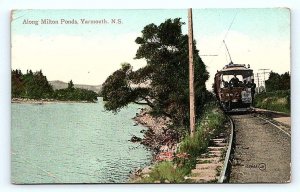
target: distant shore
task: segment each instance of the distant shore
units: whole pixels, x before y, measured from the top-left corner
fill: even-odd
[[[66,100],[66,101],[51,99],[35,99],[19,98],[12,98],[11,101],[11,103],[29,104],[43,104],[60,103],[93,103],[95,102],[85,101],[70,101]]]

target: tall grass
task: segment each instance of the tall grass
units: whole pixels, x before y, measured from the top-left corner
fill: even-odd
[[[225,117],[224,113],[218,107],[216,103],[210,103],[205,106],[203,115],[200,119],[196,124],[196,132],[194,137],[193,138],[188,135],[184,138],[180,145],[180,147],[179,152],[183,153],[187,153],[192,157],[196,157],[205,152],[206,151],[209,144],[209,141],[218,134],[219,134],[226,118]]]
[[[257,94],[255,97],[254,103],[255,107],[266,109],[270,110],[277,111],[290,114],[290,90],[285,90],[285,91],[265,92]]]

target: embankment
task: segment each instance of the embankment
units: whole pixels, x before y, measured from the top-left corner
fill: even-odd
[[[255,96],[254,104],[256,108],[261,108],[269,110],[281,112],[285,113],[290,114],[290,90],[281,90],[283,91],[266,92],[260,93]]]
[[[155,117],[150,114],[148,109],[141,109],[140,113],[138,113],[134,119],[136,122],[148,128],[144,133],[144,138],[141,139],[141,144],[142,144],[147,147],[148,147],[154,152],[154,156],[153,160],[155,161],[160,160],[164,160],[163,156],[165,152],[173,153],[176,151],[177,147],[177,143],[179,142],[180,136],[178,132],[168,127],[172,125],[172,122],[170,118],[164,116],[156,117]]]
[[[142,110],[135,119],[139,123],[149,128],[144,134],[144,137],[141,141],[141,143],[151,148],[154,152],[154,160],[153,165],[142,169],[138,169],[132,176],[132,182],[147,183],[186,183],[190,182],[187,176],[191,173],[191,171],[196,165],[196,158],[207,150],[210,140],[223,131],[222,128],[226,120],[224,114],[215,103],[206,106],[201,117],[196,125],[196,133],[194,138],[190,137],[186,129],[186,134],[179,133],[180,128],[169,128],[172,124],[171,120],[164,117],[156,118],[151,116],[148,110]]]

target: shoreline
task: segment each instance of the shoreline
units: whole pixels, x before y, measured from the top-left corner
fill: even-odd
[[[11,101],[11,103],[24,104],[49,104],[66,103],[95,103],[97,102],[85,101],[77,101],[65,100],[67,101],[52,99],[32,99],[16,98],[12,98]]]
[[[170,118],[164,116],[160,117],[153,117],[150,113],[150,109],[143,108],[136,115],[133,119],[137,123],[143,126],[148,129],[143,132],[143,138],[138,138],[138,141],[131,140],[130,142],[139,143],[148,148],[153,152],[153,157],[149,166],[139,168],[132,172],[130,176],[130,181],[133,182],[140,180],[144,176],[150,173],[152,168],[155,163],[162,161],[169,161],[173,160],[175,152],[179,146],[179,142],[180,136],[177,132],[172,129],[168,128],[169,126],[173,124]],[[132,139],[135,138],[135,139],[138,137],[133,136]]]

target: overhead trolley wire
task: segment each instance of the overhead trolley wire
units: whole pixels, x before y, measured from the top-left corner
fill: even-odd
[[[236,12],[227,30],[219,46],[217,53],[217,55],[219,55],[221,48],[223,44],[223,40],[224,42],[226,38],[235,20],[237,16],[238,12],[238,10],[236,10]],[[212,57],[208,64],[209,67],[210,65],[214,60],[214,57],[213,59]]]

